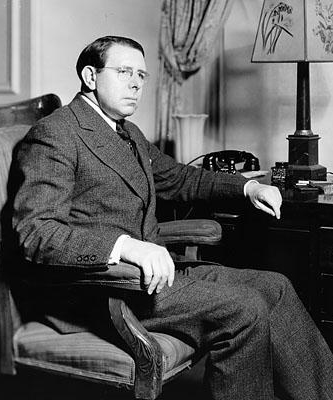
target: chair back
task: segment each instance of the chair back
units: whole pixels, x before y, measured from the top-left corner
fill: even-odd
[[[52,113],[53,111],[61,106],[61,101],[59,97],[54,94],[49,94],[16,103],[0,106],[0,213],[7,198],[7,185],[9,169],[11,164],[12,153],[15,146],[25,135],[33,124],[34,124],[40,119]]]
[[[42,118],[48,115],[61,106],[60,98],[54,94],[48,94],[31,99],[11,104],[0,106],[0,219],[2,222],[4,215],[4,208],[7,198],[8,177],[11,164],[13,150],[16,145],[26,134],[32,125]],[[11,298],[10,291],[6,283],[3,279],[3,273],[1,265],[3,237],[3,225],[0,223],[0,373],[12,374],[15,372],[14,363],[12,357],[12,342],[13,332],[17,323],[17,319],[14,314],[13,302]]]

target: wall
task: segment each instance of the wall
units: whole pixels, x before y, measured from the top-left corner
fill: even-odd
[[[147,68],[151,75],[150,81],[146,87],[140,106],[132,120],[139,125],[149,139],[155,139],[155,91],[158,67],[157,58],[160,15],[160,0],[93,0],[31,0],[32,30],[32,41],[31,96],[52,92],[58,94],[64,104],[69,103],[79,89],[79,81],[76,75],[75,66],[78,55],[84,47],[98,37],[110,34],[129,36],[139,41],[145,47]]]
[[[205,152],[229,148],[251,151],[259,157],[263,169],[268,169],[278,160],[282,161],[288,159],[288,144],[286,137],[295,131],[296,64],[254,64],[250,63],[262,0],[236,0],[224,30],[224,51],[221,57],[217,53],[223,46],[217,41],[214,58],[206,67],[185,84],[185,112],[206,112],[211,115],[216,114],[206,125],[205,142]],[[19,66],[21,73],[21,93],[0,93],[0,104],[11,102],[14,95],[19,99],[50,92],[58,93],[64,103],[68,103],[79,89],[79,82],[75,72],[76,58],[83,47],[97,37],[111,33],[131,36],[143,43],[146,50],[147,66],[152,75],[139,108],[132,120],[140,126],[150,140],[156,140],[155,123],[155,101],[158,66],[158,40],[161,0],[1,0],[1,4],[19,4],[21,26],[15,37],[20,39],[13,42],[22,46]],[[333,106],[333,67],[331,63],[323,64],[311,64],[311,94],[312,130],[321,136],[319,143],[319,161],[333,172],[333,133],[331,129],[333,118],[331,110]],[[31,2],[31,43],[28,43],[29,8]],[[28,51],[31,44],[31,63]],[[216,106],[212,110],[212,99]]]
[[[209,113],[209,118],[205,127],[205,152],[223,149],[236,149],[250,151],[259,157],[262,169],[268,170],[278,161],[288,161],[288,145],[287,136],[294,133],[296,126],[296,64],[257,64],[251,63],[252,51],[263,0],[234,0],[233,8],[212,52],[212,56],[206,66],[184,83],[184,112]],[[332,108],[333,110],[333,63],[310,64],[310,72],[312,131],[322,137],[319,141],[319,163],[327,167],[328,171],[333,171],[333,133],[331,128],[333,120]]]
[[[1,56],[0,65],[0,104],[5,104],[22,100],[30,97],[30,4],[30,0],[25,0],[23,3],[22,0],[0,0],[0,52]]]

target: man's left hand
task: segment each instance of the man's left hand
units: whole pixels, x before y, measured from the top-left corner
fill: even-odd
[[[280,192],[277,187],[258,183],[256,182],[250,182],[246,188],[246,195],[250,200],[255,207],[279,219],[281,214],[280,209],[282,202],[282,198]]]

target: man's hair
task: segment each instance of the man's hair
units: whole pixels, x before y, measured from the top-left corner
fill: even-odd
[[[81,73],[84,67],[88,65],[92,66],[96,68],[97,72],[105,66],[106,60],[106,56],[107,50],[115,44],[131,47],[138,50],[145,56],[143,47],[139,43],[132,39],[126,37],[116,36],[105,36],[95,40],[90,44],[85,47],[79,56],[76,65],[76,71],[79,78],[81,81],[83,89],[86,87],[82,79]]]

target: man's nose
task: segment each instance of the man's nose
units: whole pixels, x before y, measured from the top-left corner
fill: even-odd
[[[134,72],[129,82],[131,88],[134,88],[139,89],[143,86],[143,82],[140,79],[137,73]]]

